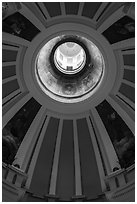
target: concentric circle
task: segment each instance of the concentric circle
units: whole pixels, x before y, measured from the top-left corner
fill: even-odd
[[[35,38],[26,51],[23,63],[23,73],[25,82],[28,89],[31,95],[41,104],[49,110],[56,113],[60,114],[64,113],[66,118],[71,114],[77,114],[89,111],[89,109],[98,105],[101,101],[105,99],[112,89],[114,85],[116,78],[116,59],[113,51],[110,45],[106,39],[98,32],[91,28],[87,26],[76,23],[62,23],[64,24],[59,24],[51,26],[44,31]],[[39,54],[43,47],[52,40],[60,36],[69,36],[80,36],[88,40],[94,44],[98,48],[104,61],[105,67],[104,71],[103,71],[101,79],[99,83],[90,93],[90,91],[81,97],[77,98],[68,98],[60,97],[56,95],[49,90],[40,82],[39,77],[37,73],[38,69],[36,67]],[[61,71],[58,76],[58,70],[51,59],[54,59],[49,56],[54,56],[54,52],[58,46],[58,45],[63,43],[60,38],[53,45],[48,52],[49,61],[48,62],[50,66],[50,72],[55,75],[59,77],[64,77],[64,75]],[[82,47],[84,44],[84,49],[86,53],[86,61],[85,65],[82,70],[77,74],[81,76],[86,69],[88,63],[90,59],[87,54],[89,49],[85,50],[85,47],[89,47],[81,42],[80,40],[79,43]],[[68,80],[71,78],[71,75],[65,75]],[[78,76],[75,74],[72,76]],[[67,99],[67,102],[64,101]],[[58,98],[58,100],[55,99]]]
[[[71,36],[72,42],[70,40],[70,36],[66,35],[60,35],[48,41],[41,49],[38,54],[36,58],[35,69],[36,78],[39,85],[46,95],[56,100],[56,101],[68,103],[79,102],[85,100],[85,98],[89,97],[96,91],[100,84],[105,69],[105,65],[103,57],[100,51],[94,43],[86,38],[82,36],[76,35]],[[54,58],[55,68],[50,61],[50,55],[55,48]],[[85,50],[80,45],[82,42],[88,51],[87,56]],[[90,59],[86,65],[86,58]],[[58,74],[56,73],[56,69],[60,70]],[[61,76],[60,72],[66,74]],[[82,74],[78,73],[83,69]],[[69,79],[67,75],[71,75],[71,79],[69,76]],[[84,68],[85,63],[86,67]]]

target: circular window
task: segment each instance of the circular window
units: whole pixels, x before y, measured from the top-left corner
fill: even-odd
[[[50,40],[42,47],[37,56],[35,64],[35,73],[37,81],[42,91],[50,97],[60,102],[70,103],[79,102],[84,100],[91,96],[97,89],[101,83],[103,76],[105,68],[104,60],[102,55],[100,51],[94,43],[86,38],[81,36],[76,36],[78,35],[73,36],[61,35]]]
[[[78,44],[74,42],[66,42],[57,47],[57,48],[54,54],[54,62],[58,70],[66,74],[75,74],[79,72],[84,66],[86,61],[86,55],[84,49]]]

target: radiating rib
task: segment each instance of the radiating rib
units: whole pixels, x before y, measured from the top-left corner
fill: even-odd
[[[15,65],[16,65],[16,61],[11,61],[13,62],[2,62],[2,67],[10,66]]]
[[[79,6],[78,15],[79,16],[83,15],[82,14],[83,9],[84,5],[84,2],[80,2]]]
[[[134,122],[135,120],[135,111],[130,107],[128,103],[125,102],[127,101],[125,101],[120,97],[118,95],[114,95],[110,94],[109,96],[124,110]]]
[[[35,169],[35,167],[39,153],[41,147],[45,134],[50,118],[50,116],[46,116],[48,117],[43,121],[44,123],[42,127],[42,129],[40,133],[39,139],[37,143],[37,145],[34,152],[29,168],[28,173],[28,179],[26,183],[26,188],[29,188],[30,187],[32,176],[33,178],[33,173]]]
[[[104,181],[105,173],[104,175],[104,170],[102,164],[101,158],[98,147],[96,140],[94,130],[93,132],[93,128],[90,121],[89,117],[86,118],[88,126],[90,133],[91,140],[93,145],[95,155],[97,164],[100,177],[101,185],[103,193],[106,189],[105,183]]]
[[[96,21],[102,12],[105,8],[107,6],[108,2],[102,2],[101,6],[99,8],[95,14],[93,18],[93,20],[95,20]]]
[[[29,47],[30,43],[29,41],[14,35],[12,35],[8,33],[3,32],[2,37],[3,42],[9,43],[10,44],[20,46],[20,45],[23,46]]]
[[[118,20],[124,16],[123,10],[123,6],[121,7],[106,19],[97,29],[98,32],[102,33],[114,23]]]
[[[22,10],[21,8],[20,13],[26,17],[31,23],[32,21],[32,24],[36,26],[40,31],[44,31],[45,29],[45,27],[36,15],[33,15],[35,14],[31,11],[33,10],[28,9],[28,7],[24,4],[22,4]]]
[[[21,91],[22,90],[18,89],[9,94],[5,97],[2,99],[2,105],[6,104],[11,98],[15,98],[13,97],[17,95],[17,94],[21,92]]]
[[[113,50],[120,49],[131,48],[135,47],[135,38],[131,38],[131,39],[124,40],[113,44],[114,45],[111,45]]]
[[[30,12],[34,12],[33,13],[38,20],[42,23],[45,28],[46,26],[46,19],[40,9],[38,3],[26,2],[22,3],[30,10],[32,11]]]
[[[18,101],[16,101],[16,103],[10,108],[8,112],[5,113],[5,115],[3,115],[3,120],[2,123],[3,121],[2,127],[3,127],[9,122],[7,121],[11,121],[10,120],[21,108],[25,103],[29,101],[32,96],[31,95],[27,93],[25,96]],[[12,97],[10,94],[10,99]]]
[[[9,99],[7,102],[8,103],[3,104],[2,111],[2,115],[5,115],[8,110],[9,112],[10,107],[11,109],[14,104],[15,104],[27,94],[25,93],[17,92],[17,94],[10,98]]]
[[[132,132],[134,134],[135,134],[134,130],[135,126],[134,122],[124,109],[120,106],[121,105],[117,103],[114,99],[114,97],[112,100],[112,97],[108,96],[106,99],[109,103],[120,116],[127,125]]]
[[[59,127],[57,136],[55,149],[53,163],[51,176],[50,185],[49,194],[51,195],[55,195],[56,193],[56,186],[57,180],[58,168],[59,160],[60,150],[61,138],[62,132],[63,120],[61,119],[59,123]]]
[[[125,102],[126,100],[127,105],[128,103],[135,111],[135,104],[125,96],[121,93],[119,92],[116,94],[123,99]]]
[[[131,70],[135,71],[135,66],[132,66],[124,65],[124,69]]]
[[[6,45],[4,44],[5,42],[2,43],[2,49],[4,49],[4,50],[12,50],[12,51],[17,51],[18,52],[19,49],[19,46],[15,46],[13,45],[12,41],[11,44],[7,44]],[[8,39],[10,36],[9,35],[12,35],[7,33],[3,33],[5,37],[5,34],[8,35],[6,38]],[[4,42],[5,40],[3,39]],[[14,37],[16,37],[15,35]],[[4,37],[3,37],[4,38]]]
[[[45,118],[46,114],[46,112],[45,107],[41,107],[33,121],[30,126],[21,144],[15,157],[15,160],[13,164],[19,164],[21,169],[24,171],[25,171],[27,166],[32,153],[34,147],[40,130],[42,124]]]
[[[42,2],[39,2],[38,4],[42,11],[48,20],[49,19],[51,18],[48,12],[48,11]],[[53,7],[53,9],[54,9],[54,8]]]
[[[122,50],[122,54],[124,55],[128,55],[133,54],[134,56],[135,52],[135,49],[133,47],[133,50],[128,50],[128,47],[127,50]],[[135,46],[135,45],[134,44],[134,46]],[[130,48],[129,47],[129,49],[130,49]]]
[[[74,152],[75,168],[75,195],[77,196],[82,195],[82,190],[81,177],[81,173],[80,158],[79,151],[78,136],[77,127],[76,120],[73,120],[73,124],[74,138]]]
[[[2,80],[2,84],[4,84],[13,80],[17,78],[17,76],[15,75],[13,76],[11,76]]]
[[[65,2],[60,2],[60,4],[62,16],[66,15],[65,4]]]
[[[97,133],[98,140],[101,148],[102,149],[102,153],[105,164],[107,170],[107,174],[108,173],[112,172],[113,168],[119,165],[118,162],[118,158],[117,156],[113,145],[102,121],[96,109],[94,108],[93,108],[89,111],[91,112],[91,116],[93,120],[93,124]],[[110,153],[111,151],[111,155]]]
[[[132,82],[125,79],[124,79],[121,81],[125,84],[127,84],[127,85],[132,87],[135,88],[135,84]]]

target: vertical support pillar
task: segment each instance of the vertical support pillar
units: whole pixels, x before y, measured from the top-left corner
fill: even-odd
[[[82,195],[82,191],[81,178],[81,173],[80,162],[79,147],[78,140],[78,136],[77,127],[76,120],[73,120],[74,137],[74,152],[75,168],[75,192],[76,196],[80,196]]]
[[[50,118],[51,117],[47,116],[46,121],[44,120],[41,132],[38,134],[40,134],[39,139],[37,145],[35,149],[35,151],[32,158],[29,168],[28,173],[28,178],[26,184],[26,188],[29,188],[31,183],[31,181],[35,167],[39,153],[41,147],[45,134]]]
[[[90,109],[91,115],[91,117],[93,121],[93,124],[97,133],[98,140],[101,148],[102,153],[106,168],[108,174],[113,171],[113,168],[116,167],[120,168],[119,161],[114,148],[112,143],[107,132],[101,119],[96,109],[95,108],[91,110]]]
[[[85,118],[87,119],[87,123],[89,128],[91,139],[93,146],[96,158],[96,160],[97,164],[100,177],[101,187],[102,187],[102,191],[103,193],[106,189],[106,187],[104,179],[105,175],[102,163],[101,158],[98,147],[97,142],[95,136],[96,133],[94,133],[92,125],[90,121],[89,117]]]
[[[60,151],[61,139],[62,131],[63,121],[61,118],[59,125],[58,133],[57,137],[55,150],[53,163],[51,176],[50,187],[49,191],[49,195],[56,195],[56,191],[57,175],[58,171],[59,157]]]

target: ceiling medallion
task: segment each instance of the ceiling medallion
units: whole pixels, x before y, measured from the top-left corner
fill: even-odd
[[[75,35],[62,35],[51,39],[43,46],[37,55],[35,63],[35,73],[38,84],[45,94],[57,101],[67,103],[73,103],[82,101],[86,99],[92,95],[97,89],[100,85],[104,74],[105,65],[103,57],[99,49],[93,42],[86,38],[81,36]]]

